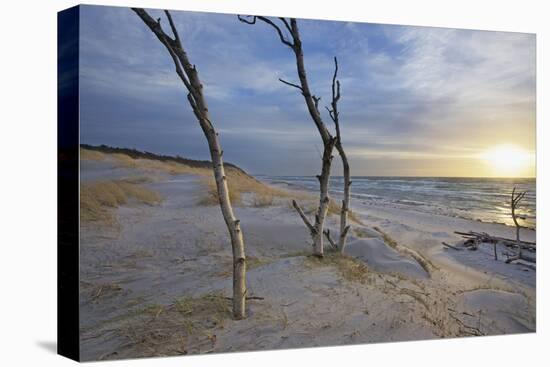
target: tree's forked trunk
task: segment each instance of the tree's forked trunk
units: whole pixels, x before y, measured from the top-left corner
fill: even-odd
[[[309,113],[320,134],[324,148],[322,160],[322,167],[321,174],[317,177],[319,181],[319,204],[316,211],[314,224],[304,215],[303,211],[297,203],[293,200],[293,205],[309,230],[313,241],[313,255],[323,258],[324,252],[323,238],[324,236],[324,223],[327,215],[328,207],[330,201],[329,194],[329,181],[333,156],[332,153],[336,142],[336,138],[332,137],[321,117],[318,105],[320,98],[312,94],[310,90],[305,67],[303,50],[298,27],[296,19],[291,18],[290,21],[285,18],[278,18],[284,26],[284,30],[268,18],[260,16],[253,16],[249,19],[238,16],[239,21],[248,24],[255,24],[258,19],[267,24],[275,29],[282,43],[290,48],[294,51],[299,84],[295,84],[282,79],[278,79],[285,84],[298,89],[304,98]],[[285,31],[291,36],[292,40],[286,38]]]
[[[350,227],[348,224],[349,211],[350,207],[350,194],[351,180],[349,163],[345,151],[343,147],[339,119],[338,102],[341,96],[340,91],[340,83],[337,78],[338,70],[338,62],[336,57],[334,58],[335,68],[332,81],[332,95],[331,108],[326,107],[333,122],[334,122],[336,131],[336,139],[335,146],[341,159],[343,168],[344,184],[344,196],[342,203],[340,217],[340,232],[337,246],[340,252],[343,252],[345,247],[347,237]],[[330,238],[330,234],[328,231],[326,234],[330,241],[333,242]]]
[[[348,225],[349,212],[350,208],[350,188],[351,184],[350,175],[350,170],[346,155],[341,144],[337,144],[336,147],[342,160],[344,177],[344,197],[342,201],[342,204],[340,216],[340,233],[338,241],[338,248],[342,253],[345,248],[347,236],[350,229],[350,225]]]
[[[320,257],[322,257],[324,253],[323,237],[324,233],[324,224],[327,214],[330,201],[329,192],[329,182],[332,159],[333,159],[332,153],[334,145],[334,139],[324,149],[322,163],[322,171],[320,176],[318,176],[320,187],[320,196],[318,209],[315,218],[315,226],[314,224],[315,232],[313,238],[313,255]]]
[[[176,72],[189,92],[187,98],[208,142],[219,201],[222,214],[230,235],[233,258],[233,318],[238,319],[246,318],[246,261],[243,236],[239,221],[233,213],[222,156],[223,154],[216,130],[211,122],[207,104],[202,91],[203,87],[198,75],[195,65],[191,64],[183,47],[170,13],[165,10],[174,38],[164,32],[160,24],[160,19],[154,20],[144,9],[138,8],[131,8],[150,29],[167,49],[175,65]]]

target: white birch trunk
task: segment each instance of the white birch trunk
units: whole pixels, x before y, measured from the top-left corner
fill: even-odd
[[[240,221],[235,217],[232,207],[222,158],[223,154],[217,133],[210,119],[208,107],[202,91],[203,87],[198,75],[195,65],[191,64],[181,42],[169,11],[165,11],[174,37],[174,40],[161,29],[160,20],[156,21],[144,10],[139,8],[132,8],[157,37],[161,43],[165,46],[173,60],[176,68],[176,72],[189,92],[188,100],[208,142],[221,211],[229,233],[231,241],[233,257],[233,318],[238,319],[246,318],[246,261],[243,236],[240,226]]]
[[[348,222],[350,199],[350,187],[351,185],[349,164],[344,150],[340,142],[339,138],[336,147],[338,152],[341,158],[343,166],[344,180],[344,198],[342,201],[342,206],[340,216],[340,234],[338,242],[338,249],[343,253],[346,243],[347,235],[350,229]]]

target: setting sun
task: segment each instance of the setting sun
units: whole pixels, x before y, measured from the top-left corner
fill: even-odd
[[[534,166],[534,154],[515,145],[510,144],[506,144],[493,147],[480,154],[480,158],[488,165],[495,175],[504,176],[518,176],[527,175]]]

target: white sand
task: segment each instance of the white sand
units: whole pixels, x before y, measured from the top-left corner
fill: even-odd
[[[362,280],[351,280],[331,261],[322,262],[305,256],[311,249],[309,236],[299,217],[289,206],[286,199],[278,199],[273,206],[258,208],[244,205],[235,209],[242,224],[249,261],[248,281],[249,295],[264,299],[248,301],[249,317],[243,321],[224,320],[224,324],[194,331],[196,337],[183,340],[178,334],[180,327],[161,328],[156,321],[163,318],[161,311],[146,322],[136,323],[132,315],[151,305],[169,306],[182,297],[199,297],[216,291],[231,296],[231,250],[226,229],[218,207],[196,206],[204,190],[196,176],[158,176],[158,182],[148,185],[163,194],[164,200],[160,207],[130,204],[116,210],[120,229],[83,223],[81,230],[81,352],[84,360],[162,355],[286,348],[427,339],[432,338],[526,332],[535,331],[535,271],[493,260],[492,247],[474,252],[443,249],[441,241],[452,243],[459,239],[452,231],[481,231],[512,238],[513,228],[432,214],[412,212],[400,207],[369,206],[353,201],[352,206],[367,226],[354,224],[346,253],[366,263],[369,271]],[[133,174],[131,169],[119,169],[104,162],[83,163],[83,180],[118,178]],[[430,275],[411,257],[390,247],[373,227],[378,227],[404,246],[418,252],[435,266]],[[523,238],[534,241],[534,231],[523,233]],[[336,234],[337,216],[328,220]],[[200,322],[190,313],[190,321]]]

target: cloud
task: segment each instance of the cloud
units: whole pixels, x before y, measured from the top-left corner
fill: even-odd
[[[361,174],[377,174],[388,170],[378,163],[391,156],[393,169],[397,175],[400,160],[425,161],[466,160],[489,144],[512,141],[528,149],[534,149],[535,140],[535,37],[528,34],[305,20],[299,22],[304,48],[306,66],[312,92],[321,97],[321,107],[329,102],[334,55],[338,57],[342,96],[339,107],[344,140]],[[211,113],[220,133],[226,154],[238,164],[256,170],[298,174],[316,174],[320,139],[298,91],[279,82],[278,77],[297,82],[293,51],[281,44],[272,28],[262,24],[251,26],[239,23],[234,15],[187,12],[173,12],[174,19],[192,62],[196,64],[203,82]],[[85,6],[82,13],[81,42],[82,137],[97,142],[110,141],[165,153],[207,157],[207,152],[199,142],[200,131],[185,99],[186,91],[174,72],[174,67],[165,49],[129,8]],[[163,17],[160,11],[152,11],[153,17]],[[332,128],[330,120],[322,110],[328,125]],[[417,163],[426,171],[429,165]]]

